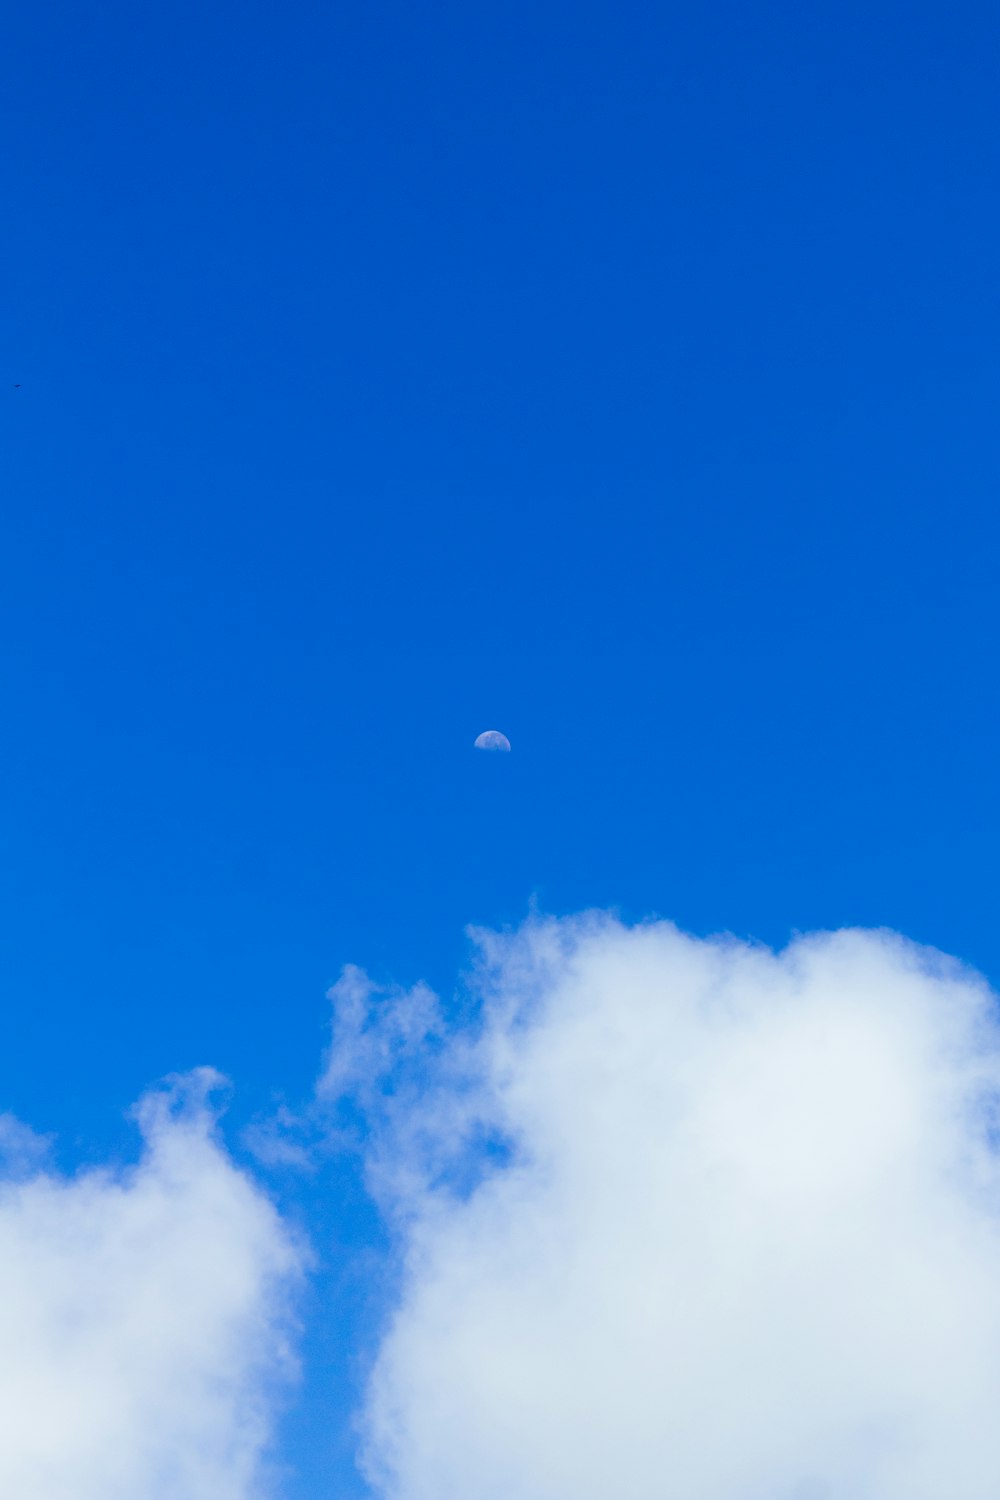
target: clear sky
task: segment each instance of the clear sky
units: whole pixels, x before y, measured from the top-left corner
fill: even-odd
[[[327,990],[347,962],[385,983],[427,982],[447,999],[469,954],[465,928],[596,908],[784,945],[796,931],[885,926],[954,954],[1000,981],[1000,717],[997,706],[1000,425],[1000,24],[993,4],[509,0],[501,5],[359,0],[53,4],[7,7],[0,41],[3,515],[0,572],[5,1021],[0,1106],[57,1140],[61,1167],[125,1157],[135,1148],[123,1111],[161,1076],[211,1064],[234,1082],[225,1140],[243,1163],[242,1127],[313,1088],[327,1034]],[[309,1280],[305,1377],[279,1444],[287,1497],[360,1496],[350,1425],[382,1295],[358,1268],[384,1234],[351,1166],[326,1165],[304,1187],[282,1177],[267,1187],[308,1230],[322,1263]],[[511,738],[510,756],[474,752],[474,736],[494,726]]]

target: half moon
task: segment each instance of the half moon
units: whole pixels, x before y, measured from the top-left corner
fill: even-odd
[[[479,735],[474,742],[475,748],[482,750],[487,750],[509,752],[511,748],[510,742],[504,734],[496,730],[487,730]]]

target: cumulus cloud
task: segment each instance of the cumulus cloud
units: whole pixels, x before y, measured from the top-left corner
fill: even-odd
[[[4,1116],[0,1140],[8,1164],[0,1188],[0,1495],[29,1500],[253,1500],[269,1491],[262,1468],[279,1387],[294,1370],[289,1341],[289,1295],[303,1266],[303,1254],[264,1195],[234,1164],[216,1138],[209,1095],[221,1080],[207,1069],[147,1096],[135,1111],[145,1144],[139,1164],[127,1170],[90,1170],[68,1179],[43,1169],[42,1143],[24,1127]]]
[[[995,1147],[1000,1056],[994,998],[974,974],[890,934],[855,932],[803,937],[778,954],[731,940],[698,941],[661,922],[630,929],[604,917],[532,922],[510,937],[479,935],[479,1023],[443,1033],[424,991],[407,1023],[404,996],[378,997],[355,970],[335,997],[340,1020],[323,1093],[356,1085],[372,1131],[370,1180],[398,1225],[403,1291],[376,1360],[363,1417],[368,1473],[390,1500],[821,1500],[991,1500],[1000,1487],[1000,1174]],[[381,1065],[402,1069],[403,1086],[372,1082]],[[427,1035],[438,1038],[437,1056],[428,1064]]]

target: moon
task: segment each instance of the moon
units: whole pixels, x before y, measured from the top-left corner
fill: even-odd
[[[497,730],[488,730],[478,735],[474,743],[475,749],[508,752],[512,749],[510,743],[504,734]]]

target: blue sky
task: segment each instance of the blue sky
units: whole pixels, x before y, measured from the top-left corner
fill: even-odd
[[[63,1169],[132,1152],[126,1107],[161,1076],[211,1064],[234,1082],[226,1139],[241,1162],[241,1127],[312,1090],[327,1026],[326,991],[349,961],[382,982],[451,992],[469,953],[465,928],[596,908],[784,945],[795,931],[889,926],[999,977],[997,644],[1000,27],[987,4],[521,4],[277,3],[67,6],[10,9],[0,49],[4,287],[2,621],[5,1032],[2,1107],[58,1139]],[[288,1497],[361,1493],[349,1421],[383,1293],[362,1268],[385,1236],[351,1161],[268,1187],[323,1247],[307,1297],[306,1376],[283,1438]],[[510,735],[511,756],[476,755],[471,741],[489,726]]]

